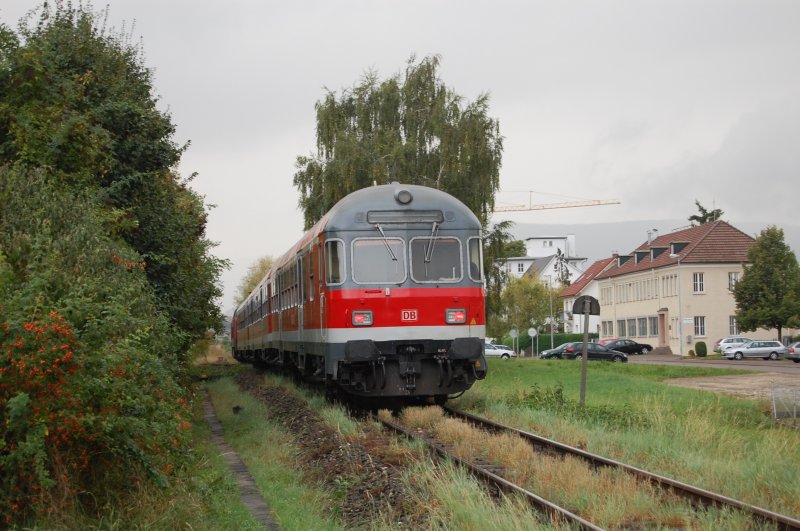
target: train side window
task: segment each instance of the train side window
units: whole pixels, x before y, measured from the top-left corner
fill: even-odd
[[[313,252],[314,250],[313,245],[309,250],[307,254],[308,276],[308,298],[309,302],[314,300],[314,256]]]
[[[330,240],[325,242],[326,283],[329,285],[338,285],[344,282],[345,275],[344,252],[344,245],[342,240]]]
[[[479,282],[483,281],[482,264],[483,266],[482,251],[482,244],[480,238],[469,238],[468,243],[469,277],[474,281]]]

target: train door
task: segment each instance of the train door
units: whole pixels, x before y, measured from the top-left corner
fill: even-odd
[[[306,284],[304,272],[304,258],[301,251],[299,251],[297,257],[295,264],[296,281],[298,289],[296,294],[297,300],[297,348],[298,352],[303,350],[304,322],[304,313],[305,291]]]
[[[327,325],[326,314],[326,301],[325,273],[322,243],[318,243],[318,277],[319,287],[318,291],[319,297],[319,322],[320,338],[323,343],[327,337],[326,323]]]

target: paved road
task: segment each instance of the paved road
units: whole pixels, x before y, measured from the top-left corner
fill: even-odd
[[[757,359],[732,360],[720,359],[688,358],[664,354],[647,354],[643,355],[628,355],[629,363],[654,364],[674,364],[678,365],[723,368],[731,368],[758,371],[771,372],[796,375],[800,382],[800,363],[796,363],[783,359],[772,361]]]

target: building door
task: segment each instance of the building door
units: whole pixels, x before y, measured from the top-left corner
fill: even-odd
[[[658,347],[664,347],[668,346],[667,323],[667,319],[668,311],[658,313]]]

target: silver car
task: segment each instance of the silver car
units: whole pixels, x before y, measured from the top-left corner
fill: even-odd
[[[505,359],[516,358],[517,354],[513,350],[508,347],[504,345],[498,345],[487,343],[485,343],[485,348],[484,353],[486,357],[500,357],[501,359]]]
[[[741,345],[728,347],[722,352],[727,359],[733,359],[740,360],[746,357],[751,357],[775,360],[786,355],[787,349],[780,341],[760,340],[755,340]]]
[[[727,347],[733,347],[742,345],[753,340],[746,337],[740,336],[730,336],[719,340],[716,342],[713,351],[721,353],[725,351]]]

